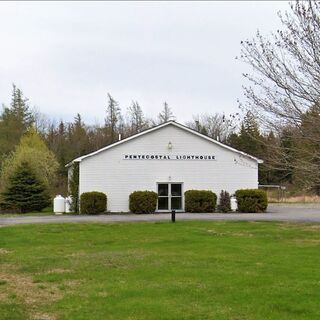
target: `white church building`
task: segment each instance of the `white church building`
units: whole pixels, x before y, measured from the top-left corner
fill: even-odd
[[[262,160],[230,147],[174,121],[169,121],[107,146],[89,154],[74,159],[69,165],[69,173],[72,173],[72,163],[79,162],[79,193],[94,191],[99,191],[107,194],[108,201],[107,210],[111,212],[129,212],[129,196],[132,192],[146,190],[158,192],[158,200],[157,211],[162,212],[174,210],[184,211],[184,192],[188,190],[211,190],[219,196],[220,190],[225,190],[232,194],[238,189],[251,188],[258,188],[258,165]]]

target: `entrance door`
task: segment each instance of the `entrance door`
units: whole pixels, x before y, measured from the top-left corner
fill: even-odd
[[[183,209],[182,192],[182,183],[158,183],[158,211],[162,211],[181,210]]]

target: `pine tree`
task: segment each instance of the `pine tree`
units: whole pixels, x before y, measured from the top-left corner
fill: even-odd
[[[259,124],[255,117],[251,112],[247,112],[241,124],[240,130],[239,134],[233,133],[228,137],[228,144],[237,149],[244,152],[259,158],[264,159],[266,158],[266,146],[267,142],[264,136],[260,133]],[[268,168],[266,168],[265,164],[259,164],[259,183],[264,184],[268,183]]]
[[[228,143],[233,147],[247,153],[252,155],[258,157],[262,155],[262,140],[263,138],[260,132],[259,128],[259,124],[254,116],[251,112],[247,112],[241,124],[239,135],[234,133],[230,135],[228,139]]]
[[[44,185],[37,177],[27,162],[23,162],[9,179],[9,184],[5,192],[2,193],[2,206],[6,208],[18,210],[21,213],[25,213],[29,211],[40,211],[46,207],[50,204],[50,200],[46,189]]]
[[[82,119],[81,115],[78,113],[74,119],[74,122],[71,124],[70,129],[70,133],[69,138],[70,146],[69,148],[71,152],[71,158],[74,158],[92,151],[89,144],[89,140],[88,135],[87,128],[83,122]]]
[[[3,110],[0,116],[0,156],[7,154],[14,149],[15,146],[19,141],[21,137],[30,127],[34,121],[34,118],[31,112],[27,103],[28,99],[24,98],[22,91],[13,84],[12,97],[10,107],[3,106]]]
[[[306,112],[301,117],[301,125],[294,137],[294,145],[290,152],[294,152],[294,180],[296,184],[301,186],[306,190],[311,191],[316,194],[320,195],[320,129],[319,125],[320,123],[320,104],[315,104]],[[302,165],[304,170],[298,170]]]
[[[28,99],[23,97],[23,92],[13,84],[13,88],[11,106],[11,111],[12,113],[21,124],[22,126],[22,130],[27,130],[29,126],[33,125],[34,119],[34,118],[32,114],[29,109],[29,107],[27,103]]]

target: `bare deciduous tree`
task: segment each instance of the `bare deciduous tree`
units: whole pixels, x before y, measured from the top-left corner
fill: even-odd
[[[280,136],[284,128],[290,128],[293,133],[293,143],[288,147],[283,147],[279,143],[274,145],[270,162],[276,169],[283,170],[287,164],[285,160],[288,153],[295,154],[290,165],[296,172],[296,177],[303,177],[304,183],[310,190],[311,186],[320,185],[319,163],[320,157],[320,148],[315,146],[320,145],[320,130],[309,130],[319,126],[320,122],[319,112],[314,112],[318,107],[320,99],[320,3],[309,0],[308,2],[298,1],[289,5],[291,10],[283,14],[279,13],[283,28],[269,37],[264,37],[258,32],[253,40],[242,41],[241,59],[253,67],[253,74],[243,74],[250,84],[244,88],[246,102],[241,106],[256,114],[264,127],[272,130]]]
[[[175,118],[170,107],[169,106],[167,102],[164,102],[164,106],[162,111],[158,114],[159,124],[164,123],[171,120],[175,120]]]
[[[119,105],[119,104],[108,92],[108,103],[106,112],[107,114],[105,121],[105,128],[107,129],[108,133],[110,136],[110,143],[114,142],[118,139],[117,134],[119,130],[118,130],[121,125],[121,120],[122,122],[121,115],[121,111]]]
[[[245,87],[245,92],[247,99],[247,105],[251,110],[256,109],[269,126],[285,122],[295,125],[301,123],[301,116],[313,105],[319,103],[320,89],[320,4],[311,1],[307,3],[298,1],[291,5],[291,13],[278,13],[285,30],[279,30],[271,35],[270,39],[262,36],[258,31],[254,39],[242,42],[241,58],[254,68],[255,74],[243,74],[253,86]]]
[[[229,135],[236,130],[239,114],[232,114],[228,117],[223,114],[216,113],[214,114],[205,114],[193,116],[193,120],[186,123],[187,126],[202,133],[222,142],[226,142]]]
[[[141,107],[137,101],[132,101],[132,103],[130,107],[128,109],[129,116],[129,120],[130,134],[134,134],[139,132],[146,128],[146,123],[144,115]]]

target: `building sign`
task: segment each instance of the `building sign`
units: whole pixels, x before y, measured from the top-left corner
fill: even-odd
[[[168,155],[160,154],[125,154],[123,159],[126,160],[195,160],[206,161],[215,160],[215,156],[213,155],[202,155],[204,154],[198,155],[191,155],[187,154],[177,155],[172,154]]]

